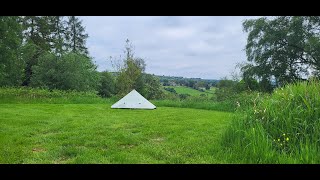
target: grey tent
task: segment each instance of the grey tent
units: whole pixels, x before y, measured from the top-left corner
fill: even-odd
[[[139,109],[156,109],[156,106],[154,105],[146,99],[134,89],[133,90],[117,102],[110,107],[113,108],[122,108]]]

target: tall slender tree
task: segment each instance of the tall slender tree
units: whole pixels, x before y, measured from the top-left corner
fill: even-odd
[[[24,16],[22,20],[23,27],[24,43],[23,52],[23,57],[25,61],[26,65],[25,70],[25,74],[24,79],[22,85],[27,86],[30,84],[30,80],[33,72],[32,73],[32,68],[33,66],[38,64],[38,59],[41,55],[42,54],[51,50],[52,40],[51,36],[52,32],[51,24],[50,22],[50,18],[45,16]]]
[[[86,46],[86,39],[88,38],[88,34],[85,31],[85,29],[83,25],[82,26],[82,21],[78,18],[74,16],[70,16],[69,18],[68,16],[67,29],[66,34],[67,46],[70,51],[82,54],[88,56],[88,50]]]
[[[59,56],[60,56],[65,52],[67,48],[66,47],[66,23],[67,23],[64,17],[65,16],[54,16],[51,18],[52,28],[52,44],[53,52]]]

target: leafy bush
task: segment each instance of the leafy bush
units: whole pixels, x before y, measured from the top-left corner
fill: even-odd
[[[33,74],[31,78],[31,87],[38,87],[50,89],[70,90],[85,91],[90,91],[95,90],[98,84],[99,80],[99,75],[97,71],[96,72],[96,67],[91,60],[87,57],[83,55],[72,53],[65,54],[60,57],[50,53],[47,53],[39,58],[39,64],[33,67]]]
[[[111,73],[105,71],[100,74],[101,75],[100,82],[98,89],[98,94],[102,97],[110,97],[115,94],[115,80]]]
[[[179,94],[179,98],[182,100],[186,99],[191,96],[188,94]]]
[[[172,93],[177,94],[176,90],[174,88],[168,87],[163,88],[167,91],[171,92]]]

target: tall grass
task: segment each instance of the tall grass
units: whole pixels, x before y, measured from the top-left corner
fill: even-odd
[[[115,102],[115,98],[108,99],[102,98],[98,96],[95,92],[88,92],[68,91],[56,90],[52,90],[33,88],[19,87],[21,88],[0,88],[0,103],[42,103],[65,104],[76,104],[83,103],[87,104],[98,103],[110,103]]]
[[[238,113],[235,116],[231,125],[224,135],[223,140],[223,145],[230,153],[230,158],[238,162],[251,163],[320,163],[320,98],[320,84],[315,80],[310,82],[301,82],[288,85],[283,88],[275,90],[273,94],[265,98],[255,97],[253,106],[242,113]]]
[[[229,112],[242,111],[246,110],[253,105],[254,102],[251,100],[257,97],[258,94],[260,98],[261,98],[265,96],[264,94],[260,94],[257,92],[242,92],[242,93],[234,95],[224,101],[220,101],[220,102],[210,99],[206,97],[196,96],[191,96],[185,99],[178,99],[180,98],[173,99],[167,98],[169,99],[159,100],[152,100],[151,102],[158,106],[172,107],[187,108],[204,109],[209,110],[213,110]]]

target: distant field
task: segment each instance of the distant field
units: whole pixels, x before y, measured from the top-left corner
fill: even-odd
[[[220,149],[221,136],[229,122],[231,113],[185,108],[159,107],[155,110],[133,110],[111,109],[109,104],[0,104],[0,130],[1,134],[0,141],[0,163],[96,163],[227,163]]]
[[[205,94],[209,96],[207,97],[210,97],[214,96],[215,88],[213,87],[212,86],[210,90],[205,90],[205,92],[202,92],[198,90],[193,89],[189,87],[181,86],[164,86],[166,87],[170,87],[175,89],[178,94],[188,94],[192,96],[200,96],[200,94]]]

